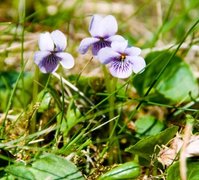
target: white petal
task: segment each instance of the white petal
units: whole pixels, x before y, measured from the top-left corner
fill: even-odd
[[[100,21],[99,26],[99,36],[102,37],[109,37],[115,35],[116,31],[117,33],[118,27],[117,22],[114,16],[110,15],[109,15],[105,17]]]
[[[143,71],[146,65],[145,61],[142,57],[138,56],[128,56],[125,58],[132,62],[132,67],[134,72],[137,73]]]
[[[130,56],[136,56],[140,55],[141,51],[141,49],[137,47],[128,47],[130,48],[126,48],[125,53],[126,54]]]
[[[191,137],[188,144],[186,148],[186,157],[188,157],[199,156],[199,137],[198,135],[195,135],[191,136]]]
[[[125,41],[125,40],[122,36],[118,35],[114,35],[112,36],[111,36],[105,39],[106,40],[110,42],[117,41],[121,42],[119,41]]]
[[[199,156],[199,139],[197,139],[195,140],[190,142],[187,147],[186,150],[186,157]]]
[[[87,52],[89,47],[96,42],[97,42],[100,40],[96,38],[86,38],[82,40],[80,44],[79,49],[78,48],[79,53],[84,54]]]
[[[34,61],[38,66],[40,62],[51,53],[48,51],[37,51],[38,52],[35,52],[34,57]]]
[[[38,44],[39,42],[39,47],[41,51],[53,51],[54,49],[54,45],[53,41],[49,32],[44,33],[40,34],[39,40]]]
[[[111,74],[115,77],[117,77],[123,79],[128,78],[132,73],[132,63],[130,61],[126,61],[126,60],[124,61],[112,61],[110,66],[109,69]]]
[[[43,67],[39,67],[40,71],[43,73],[47,73],[46,69]]]
[[[124,53],[126,48],[127,48],[128,44],[128,41],[126,40],[122,41],[116,41],[112,42],[111,46],[114,50],[115,51],[122,53]]]
[[[104,48],[102,48],[98,53],[97,57],[100,62],[104,64],[107,64],[111,62],[111,61],[120,57],[120,54],[114,51],[113,50],[112,48],[108,47]]]
[[[74,65],[74,59],[72,55],[68,53],[63,53],[59,52],[61,53],[56,53],[56,56],[60,57],[62,60],[60,62],[63,67],[67,69],[71,69]]]
[[[48,59],[45,59],[49,57],[48,56],[52,53],[48,51],[37,51],[36,53],[35,51],[34,57],[34,61],[38,66],[41,72],[45,73],[49,73],[50,72],[46,69],[49,69],[48,66],[43,65],[45,64],[44,62]],[[57,62],[57,65],[54,67],[52,72],[56,71],[59,65]]]
[[[97,15],[93,15],[90,23],[89,30],[90,34],[94,37],[99,36],[99,32],[100,30],[99,26],[101,21],[103,18],[102,16],[95,14]]]
[[[64,51],[66,47],[67,44],[66,37],[61,31],[57,30],[56,30],[52,32],[51,35],[51,36],[56,47],[56,50],[59,51]]]

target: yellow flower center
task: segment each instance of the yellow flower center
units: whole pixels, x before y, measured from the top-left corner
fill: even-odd
[[[122,61],[124,61],[126,57],[126,55],[125,54],[121,54],[120,59]]]

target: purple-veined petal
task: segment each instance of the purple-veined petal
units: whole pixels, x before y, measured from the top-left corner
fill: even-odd
[[[44,69],[46,68],[42,66],[40,67],[39,68],[42,73],[47,73],[46,69]]]
[[[139,56],[141,52],[141,49],[137,47],[129,47],[128,49],[127,47],[124,53],[128,55],[129,56]]]
[[[122,41],[115,41],[111,43],[111,46],[114,50],[115,51],[122,53],[124,53],[126,48],[127,48],[128,44],[128,41],[126,40]]]
[[[120,56],[120,54],[114,51],[113,50],[112,48],[108,47],[104,48],[103,48],[98,52],[98,56],[97,57],[99,61],[103,64],[107,64],[111,62],[112,61],[114,61],[114,59],[118,59]]]
[[[79,53],[84,54],[87,52],[90,46],[100,40],[97,38],[86,38],[82,40],[80,44],[79,49],[78,48]]]
[[[94,37],[99,37],[100,32],[100,28],[99,27],[100,23],[103,18],[102,16],[95,14],[97,15],[93,15],[91,20],[90,23],[89,30],[90,34]]]
[[[49,32],[45,32],[47,33],[41,33],[39,39],[38,43],[39,45],[40,50],[43,51],[53,51],[54,49],[54,44],[51,36]]]
[[[71,69],[74,65],[74,59],[72,55],[68,53],[60,52],[61,53],[56,53],[56,56],[60,58],[61,58],[60,62],[63,67],[67,69]]]
[[[111,42],[102,40],[99,40],[99,41],[93,44],[92,47],[92,54],[95,56],[98,54],[99,50],[106,47],[110,47],[111,46]]]
[[[60,57],[56,56],[56,54],[52,53],[48,54],[50,55],[44,57],[39,63],[38,65],[41,71],[45,73],[51,73],[57,70],[59,63],[61,59]]]
[[[98,26],[99,26],[98,29],[99,27],[99,32],[98,36],[106,38],[107,37],[111,37],[109,36],[115,35],[116,31],[117,33],[118,27],[117,22],[114,16],[110,15],[109,15],[105,17],[100,21],[100,22]]]
[[[51,36],[56,48],[56,51],[64,51],[66,47],[67,44],[66,37],[61,31],[57,30],[56,30],[52,32],[51,35]]]
[[[58,68],[59,66],[59,62],[52,72],[49,73],[51,73],[55,72]]]
[[[146,65],[146,63],[144,59],[142,57],[138,56],[127,56],[126,59],[130,61],[131,61],[132,65],[133,72],[137,73],[143,71]]]
[[[111,74],[115,77],[122,78],[120,79],[128,78],[132,73],[132,63],[129,61],[124,60],[126,61],[115,60],[117,61],[112,61],[110,64],[110,65],[109,69]]]
[[[38,66],[40,62],[45,58],[51,54],[49,51],[38,51],[36,52],[35,52],[34,57],[34,61]]]
[[[125,41],[125,40],[122,36],[118,35],[114,35],[112,36],[111,36],[105,39],[106,40],[110,42],[117,41],[121,42],[119,41]]]
[[[55,69],[51,72],[47,72],[44,66],[39,67],[40,71],[43,73],[52,73],[56,71],[58,69],[59,65],[60,64],[58,64]]]

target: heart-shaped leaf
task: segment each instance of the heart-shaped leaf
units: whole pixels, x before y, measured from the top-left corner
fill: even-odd
[[[198,86],[196,78],[194,77],[189,65],[184,62],[180,57],[176,56],[173,57],[166,67],[166,68],[159,78],[157,79],[158,74],[160,73],[172,55],[172,53],[164,51],[160,51],[158,52],[153,52],[149,54],[145,59],[148,65],[149,65],[144,72],[134,78],[133,83],[139,94],[142,96],[144,95],[156,78],[156,80],[157,80],[150,93],[148,99],[153,101],[163,103],[167,102],[174,103],[182,101],[188,101],[192,98],[195,98],[198,94]]]
[[[175,135],[178,129],[177,125],[172,127],[168,128],[165,130],[155,135],[147,137],[139,141],[134,145],[131,146],[124,150],[131,153],[136,154],[143,158],[147,159],[149,162],[151,158],[151,156],[154,152],[155,154],[155,146],[165,144]]]
[[[5,171],[6,171],[8,175],[12,175],[18,179],[28,179],[32,180],[39,179],[63,179],[70,180],[75,179],[80,180],[84,180],[83,176],[82,175],[74,164],[67,160],[59,156],[51,154],[47,154],[42,156],[34,162],[33,161],[32,165],[27,166],[20,164],[16,164],[6,167]]]

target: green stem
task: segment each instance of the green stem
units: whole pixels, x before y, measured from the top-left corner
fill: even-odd
[[[115,114],[114,112],[115,106],[115,96],[114,96],[117,82],[117,78],[114,78],[110,75],[105,66],[103,66],[103,70],[104,74],[105,83],[108,94],[110,94],[110,97],[108,98],[109,106],[109,119],[110,119],[114,118]],[[113,164],[114,161],[117,161],[117,154],[115,153],[113,153],[115,149],[118,144],[115,140],[116,139],[115,130],[115,129],[117,125],[114,121],[111,121],[109,124],[109,141],[107,145],[107,148],[109,148],[109,153],[110,153],[109,160],[109,164]],[[108,146],[109,144],[109,147]]]
[[[13,89],[10,96],[6,110],[4,120],[3,118],[2,124],[0,128],[0,137],[3,138],[5,134],[5,128],[6,122],[10,107],[11,107],[13,98],[15,93],[20,79],[22,75],[22,71],[21,71],[17,79]]]
[[[32,106],[34,106],[37,102],[40,103],[43,99],[45,94],[44,92],[43,96],[38,98],[39,88],[39,77],[40,71],[38,67],[36,67],[35,72],[34,78],[33,91],[33,102]],[[36,118],[37,108],[36,108],[30,120],[29,121],[29,128],[30,134],[32,134],[36,132],[37,130],[36,128],[37,120]],[[48,90],[48,86],[50,81],[51,75],[51,73],[48,77],[48,78],[44,87],[44,91]]]
[[[114,96],[113,92],[115,91],[117,80],[116,78],[112,78],[111,80],[110,78],[110,81],[108,85],[110,86],[109,89],[109,94],[113,94],[111,97],[110,95],[109,101],[109,105],[110,109],[109,114],[109,119],[111,119],[115,117],[114,108],[115,110],[115,96]],[[113,132],[112,132],[114,128],[114,123],[116,122],[112,121],[111,120],[109,128],[110,136],[111,138],[111,134],[115,133]]]
[[[37,101],[38,95],[38,90],[39,74],[39,68],[35,66],[34,80],[33,85],[33,93],[32,91],[33,99],[33,104],[34,106]],[[36,132],[36,113],[34,113],[33,116],[30,121],[30,133],[32,133]]]
[[[21,37],[21,59],[20,63],[22,74],[21,81],[22,79],[22,93],[23,95],[25,91],[24,88],[24,44],[25,28],[25,23],[26,11],[25,7],[26,3],[26,0],[20,0],[19,3],[19,24],[20,24],[22,28]],[[25,108],[25,106],[24,101],[22,102],[23,108]]]

